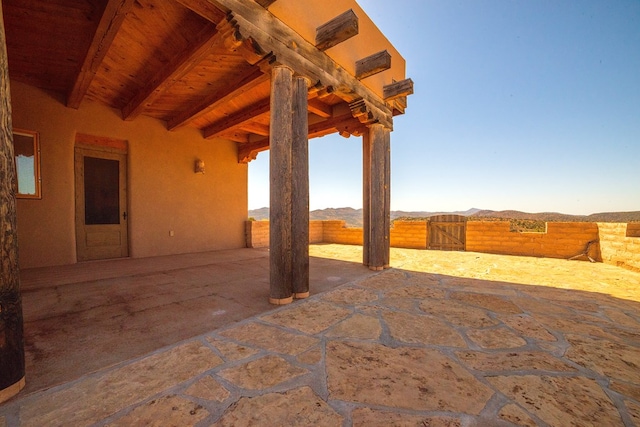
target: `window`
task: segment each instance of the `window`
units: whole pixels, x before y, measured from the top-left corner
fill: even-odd
[[[14,156],[18,185],[17,198],[41,199],[40,159],[39,135],[35,132],[18,129],[13,129]]]

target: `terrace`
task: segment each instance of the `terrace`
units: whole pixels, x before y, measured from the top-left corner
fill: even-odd
[[[35,425],[478,425],[518,426],[615,425],[631,426],[640,423],[640,273],[607,264],[469,252],[446,252],[391,248],[391,269],[373,273],[361,264],[362,247],[328,244],[311,246],[311,298],[277,309],[266,304],[268,256],[267,250],[251,249],[133,260],[104,261],[72,266],[22,271],[28,359],[26,392],[0,406],[0,426]],[[64,301],[54,298],[62,286],[73,287]],[[176,293],[175,282],[185,287]]]

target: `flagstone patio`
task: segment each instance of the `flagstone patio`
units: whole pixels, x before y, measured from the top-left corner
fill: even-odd
[[[9,401],[0,407],[0,426],[84,425],[111,426],[151,425],[160,426],[310,425],[523,426],[640,426],[640,273],[600,263],[492,255],[468,252],[445,252],[392,249],[392,269],[357,279],[322,294],[233,323],[61,385]],[[336,257],[345,261],[360,262],[361,247],[319,244],[311,247],[311,255],[317,259]]]

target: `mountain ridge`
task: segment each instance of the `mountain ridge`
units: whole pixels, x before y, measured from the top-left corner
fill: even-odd
[[[496,211],[484,209],[472,208],[465,211],[391,211],[391,220],[401,219],[412,220],[423,219],[434,215],[453,214],[466,216],[470,220],[532,220],[550,222],[640,222],[640,211],[618,212],[604,212],[587,215],[575,215],[552,212],[531,213],[514,210],[508,210]],[[356,209],[348,207],[329,208],[310,211],[310,220],[344,220],[349,227],[362,227],[362,209]],[[259,209],[249,210],[249,217],[259,221],[269,219],[269,208],[264,207]]]

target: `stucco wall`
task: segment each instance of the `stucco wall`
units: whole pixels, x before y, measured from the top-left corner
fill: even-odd
[[[74,149],[76,132],[128,140],[129,256],[140,257],[244,247],[247,209],[247,164],[238,164],[235,143],[223,140],[204,140],[198,130],[189,128],[168,132],[162,122],[143,116],[133,121],[123,121],[118,112],[85,100],[78,110],[66,108],[61,97],[17,82],[11,82],[13,126],[39,132],[41,148],[42,200],[18,200],[18,233],[21,268],[76,263],[75,224]],[[206,174],[194,174],[193,165],[196,158],[205,160]]]
[[[621,223],[598,223],[600,239],[600,244],[603,262],[631,269],[636,271],[640,271],[640,223],[631,223],[627,224]]]
[[[468,221],[466,233],[466,250],[470,251],[512,255],[518,255],[555,258],[570,258],[584,252],[589,241],[598,240],[598,227],[596,223],[576,222],[553,222],[547,223],[547,233],[525,232],[511,232],[509,221]],[[597,243],[590,248],[589,254],[593,259],[601,260]]]

